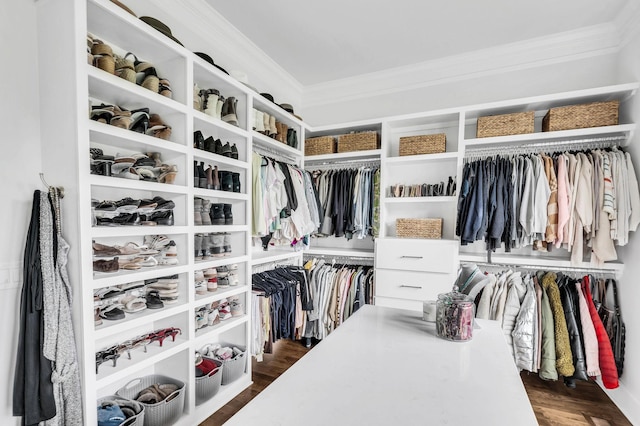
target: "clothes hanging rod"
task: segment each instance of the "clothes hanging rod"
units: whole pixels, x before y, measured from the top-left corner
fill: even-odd
[[[356,255],[337,255],[314,253],[304,253],[302,258],[308,258],[306,259],[315,258],[330,259],[336,261],[337,264],[339,260],[348,261],[357,261],[361,262],[364,261],[373,263],[374,259],[372,257],[364,255],[360,256]],[[343,263],[348,263],[347,261]]]
[[[254,145],[252,149],[255,153],[281,161],[298,166],[300,162],[300,159],[297,159],[292,156],[283,153],[271,148],[265,147],[258,145]]]
[[[628,139],[624,136],[614,136],[612,137],[591,138],[583,139],[558,141],[550,142],[524,143],[517,145],[513,145],[489,147],[467,147],[465,150],[465,158],[494,155],[498,155],[552,151],[557,152],[567,150],[567,148],[580,150],[596,148],[604,148],[617,146],[619,142]],[[547,148],[553,148],[553,150],[544,150]]]
[[[460,262],[463,263],[472,263],[479,266],[499,268],[535,270],[567,272],[572,272],[585,274],[592,274],[596,275],[609,274],[617,275],[621,272],[619,270],[598,268],[580,267],[573,267],[569,266],[565,267],[561,266],[554,267],[549,265],[526,265],[503,263],[479,262]]]
[[[309,170],[324,169],[330,168],[335,169],[350,169],[362,167],[380,167],[380,159],[370,159],[366,160],[360,159],[355,160],[335,161],[331,162],[327,161],[319,163],[313,163],[305,164],[305,169]]]

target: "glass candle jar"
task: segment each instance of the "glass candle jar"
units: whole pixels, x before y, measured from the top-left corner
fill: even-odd
[[[473,299],[466,295],[456,291],[440,294],[438,297],[436,309],[436,330],[438,336],[451,341],[468,341],[472,339],[473,328],[475,313],[475,305]]]

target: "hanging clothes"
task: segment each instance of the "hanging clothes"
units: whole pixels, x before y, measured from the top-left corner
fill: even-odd
[[[604,262],[617,259],[615,245],[627,245],[629,232],[635,231],[640,223],[640,194],[634,168],[628,154],[616,148],[601,150],[557,153],[553,155],[541,154],[516,155],[508,158],[499,156],[464,162],[461,189],[459,194],[455,232],[463,246],[484,239],[487,251],[503,247],[506,253],[515,248],[530,246],[535,250],[545,251],[563,247],[569,252],[572,264],[577,265],[584,261],[585,249],[589,249],[592,264],[599,267]]]
[[[252,235],[257,238],[265,251],[271,245],[281,245],[292,246],[297,249],[302,249],[307,246],[308,241],[306,237],[320,225],[320,214],[310,177],[298,167],[263,156],[253,152],[252,157],[252,172],[253,176],[252,187]]]
[[[379,226],[377,222],[379,218],[379,191],[375,190],[376,181],[379,187],[379,168],[363,166],[355,169],[323,170],[316,170],[311,172],[312,181],[315,191],[318,195],[317,199],[319,203],[318,208],[319,212],[323,212],[322,224],[317,229],[314,235],[320,237],[327,236],[344,237],[349,240],[353,238],[363,239],[374,235]],[[377,204],[378,212],[374,213]]]

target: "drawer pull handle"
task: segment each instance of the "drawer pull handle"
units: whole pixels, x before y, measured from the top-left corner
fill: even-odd
[[[422,286],[405,285],[400,285],[401,288],[409,288],[418,289],[422,289]]]
[[[422,256],[408,256],[404,255],[399,258],[414,259],[421,259],[424,257]]]

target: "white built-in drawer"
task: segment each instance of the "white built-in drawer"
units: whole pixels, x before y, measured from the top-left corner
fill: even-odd
[[[446,273],[455,273],[458,263],[457,259],[458,253],[458,242],[453,240],[426,240],[391,238],[382,238],[376,240],[376,268]]]
[[[423,301],[418,301],[405,299],[401,299],[389,298],[380,296],[376,296],[374,302],[376,306],[388,307],[392,308],[408,310],[419,312],[421,314],[418,316],[422,317],[423,307]]]
[[[375,295],[378,296],[419,301],[430,300],[436,300],[439,294],[451,291],[455,278],[454,274],[429,273],[423,272],[405,271],[382,269],[376,269],[375,274]]]

